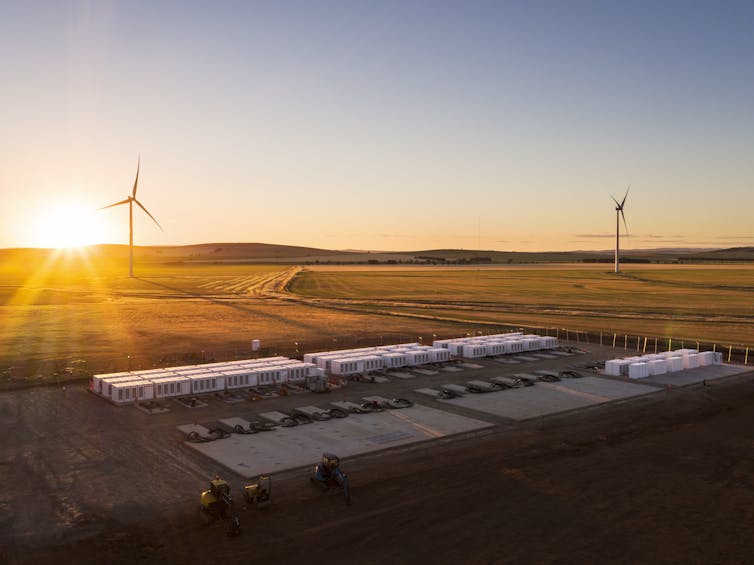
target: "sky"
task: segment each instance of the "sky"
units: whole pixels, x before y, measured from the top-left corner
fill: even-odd
[[[533,251],[613,248],[615,232],[614,196],[620,200],[630,184],[625,210],[630,237],[622,247],[728,247],[754,244],[754,2],[469,1],[418,0],[267,2],[69,1],[2,0],[0,8],[0,247],[45,246],[70,241],[128,243],[128,207],[95,210],[128,197],[141,155],[138,197],[165,230],[135,209],[135,244],[174,245],[209,242],[261,242],[338,249],[407,250],[449,248]]]

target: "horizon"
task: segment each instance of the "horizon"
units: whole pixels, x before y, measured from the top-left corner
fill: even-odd
[[[534,254],[576,254],[583,253],[606,254],[613,254],[615,250],[610,248],[598,249],[540,250],[520,251],[505,249],[442,248],[434,248],[403,250],[375,249],[354,249],[322,248],[303,245],[270,243],[269,242],[212,241],[208,242],[180,244],[133,245],[135,249],[196,247],[226,245],[231,246],[241,246],[248,245],[308,249],[338,253],[369,254],[400,254],[444,251],[478,253],[511,253]],[[680,252],[690,252],[723,251],[741,249],[754,249],[754,246],[706,247],[678,246],[671,247],[667,246],[650,248],[621,248],[621,253]],[[52,251],[80,251],[100,247],[116,247],[128,249],[128,243],[95,243],[86,245],[63,247],[23,246],[15,247],[0,247],[0,251],[20,251],[29,250]]]
[[[619,199],[632,186],[626,205],[629,238],[620,239],[628,249],[741,247],[754,245],[749,212],[754,206],[752,147],[754,143],[754,78],[742,71],[754,63],[754,6],[725,1],[713,7],[643,1],[620,7],[592,1],[506,5],[481,1],[468,2],[365,3],[323,6],[297,2],[188,6],[171,0],[133,10],[127,2],[96,3],[6,2],[0,8],[0,60],[15,71],[1,94],[6,165],[0,173],[0,248],[124,244],[129,240],[126,207],[95,211],[129,195],[140,154],[139,198],[166,230],[161,233],[141,210],[134,210],[135,246],[189,245],[191,241],[267,240],[322,249],[504,249],[515,252],[601,251],[614,245],[615,232],[613,196]]]

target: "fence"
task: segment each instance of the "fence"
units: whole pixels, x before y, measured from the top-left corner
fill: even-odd
[[[558,327],[482,324],[468,325],[465,332],[450,334],[429,333],[422,335],[392,333],[330,337],[311,342],[288,340],[278,340],[267,344],[258,351],[251,351],[251,339],[222,347],[209,346],[205,349],[180,352],[153,352],[87,359],[71,356],[0,368],[0,384],[8,384],[14,381],[29,384],[36,382],[62,382],[80,379],[92,374],[133,370],[280,355],[302,359],[303,353],[384,345],[393,343],[414,342],[431,345],[432,340],[477,335],[484,335],[517,331],[555,337],[571,343],[597,345],[627,352],[650,353],[687,347],[703,350],[722,352],[725,362],[747,365],[751,357],[754,366],[754,346],[741,343],[729,343],[683,339],[667,336],[638,335],[612,331],[578,330]]]

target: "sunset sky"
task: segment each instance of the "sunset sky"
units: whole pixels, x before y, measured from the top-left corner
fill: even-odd
[[[626,247],[727,247],[754,244],[754,2],[465,1],[141,2],[3,0],[0,4],[0,247],[45,246],[68,229],[84,242],[128,243],[128,212],[126,206],[95,212],[97,208],[126,198],[141,154],[139,197],[165,228],[163,233],[141,212],[136,212],[135,243],[145,245],[246,241],[345,249],[406,250],[449,248],[513,250],[611,249],[616,218],[610,194],[620,198],[631,184],[626,213],[631,238]]]

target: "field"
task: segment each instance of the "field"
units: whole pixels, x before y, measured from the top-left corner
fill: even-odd
[[[110,255],[102,250],[85,254],[74,252],[45,253],[28,251],[4,257],[0,267],[0,384],[24,383],[64,378],[72,373],[103,372],[250,356],[250,339],[262,339],[265,354],[299,355],[308,351],[451,336],[525,325],[552,333],[564,328],[718,343],[722,346],[754,343],[754,302],[750,300],[754,284],[754,266],[630,266],[618,277],[601,266],[568,265],[550,266],[426,267],[414,266],[293,266],[289,265],[146,260],[137,263],[137,278],[128,279],[123,254]]]
[[[291,285],[291,292],[343,306],[348,305],[366,312],[383,310],[475,323],[560,328],[575,330],[674,338],[678,340],[716,342],[722,344],[754,343],[754,303],[750,299],[754,286],[754,266],[695,266],[681,265],[627,266],[618,277],[603,266],[558,265],[554,266],[508,266],[452,268],[444,267],[410,268],[308,267]]]

